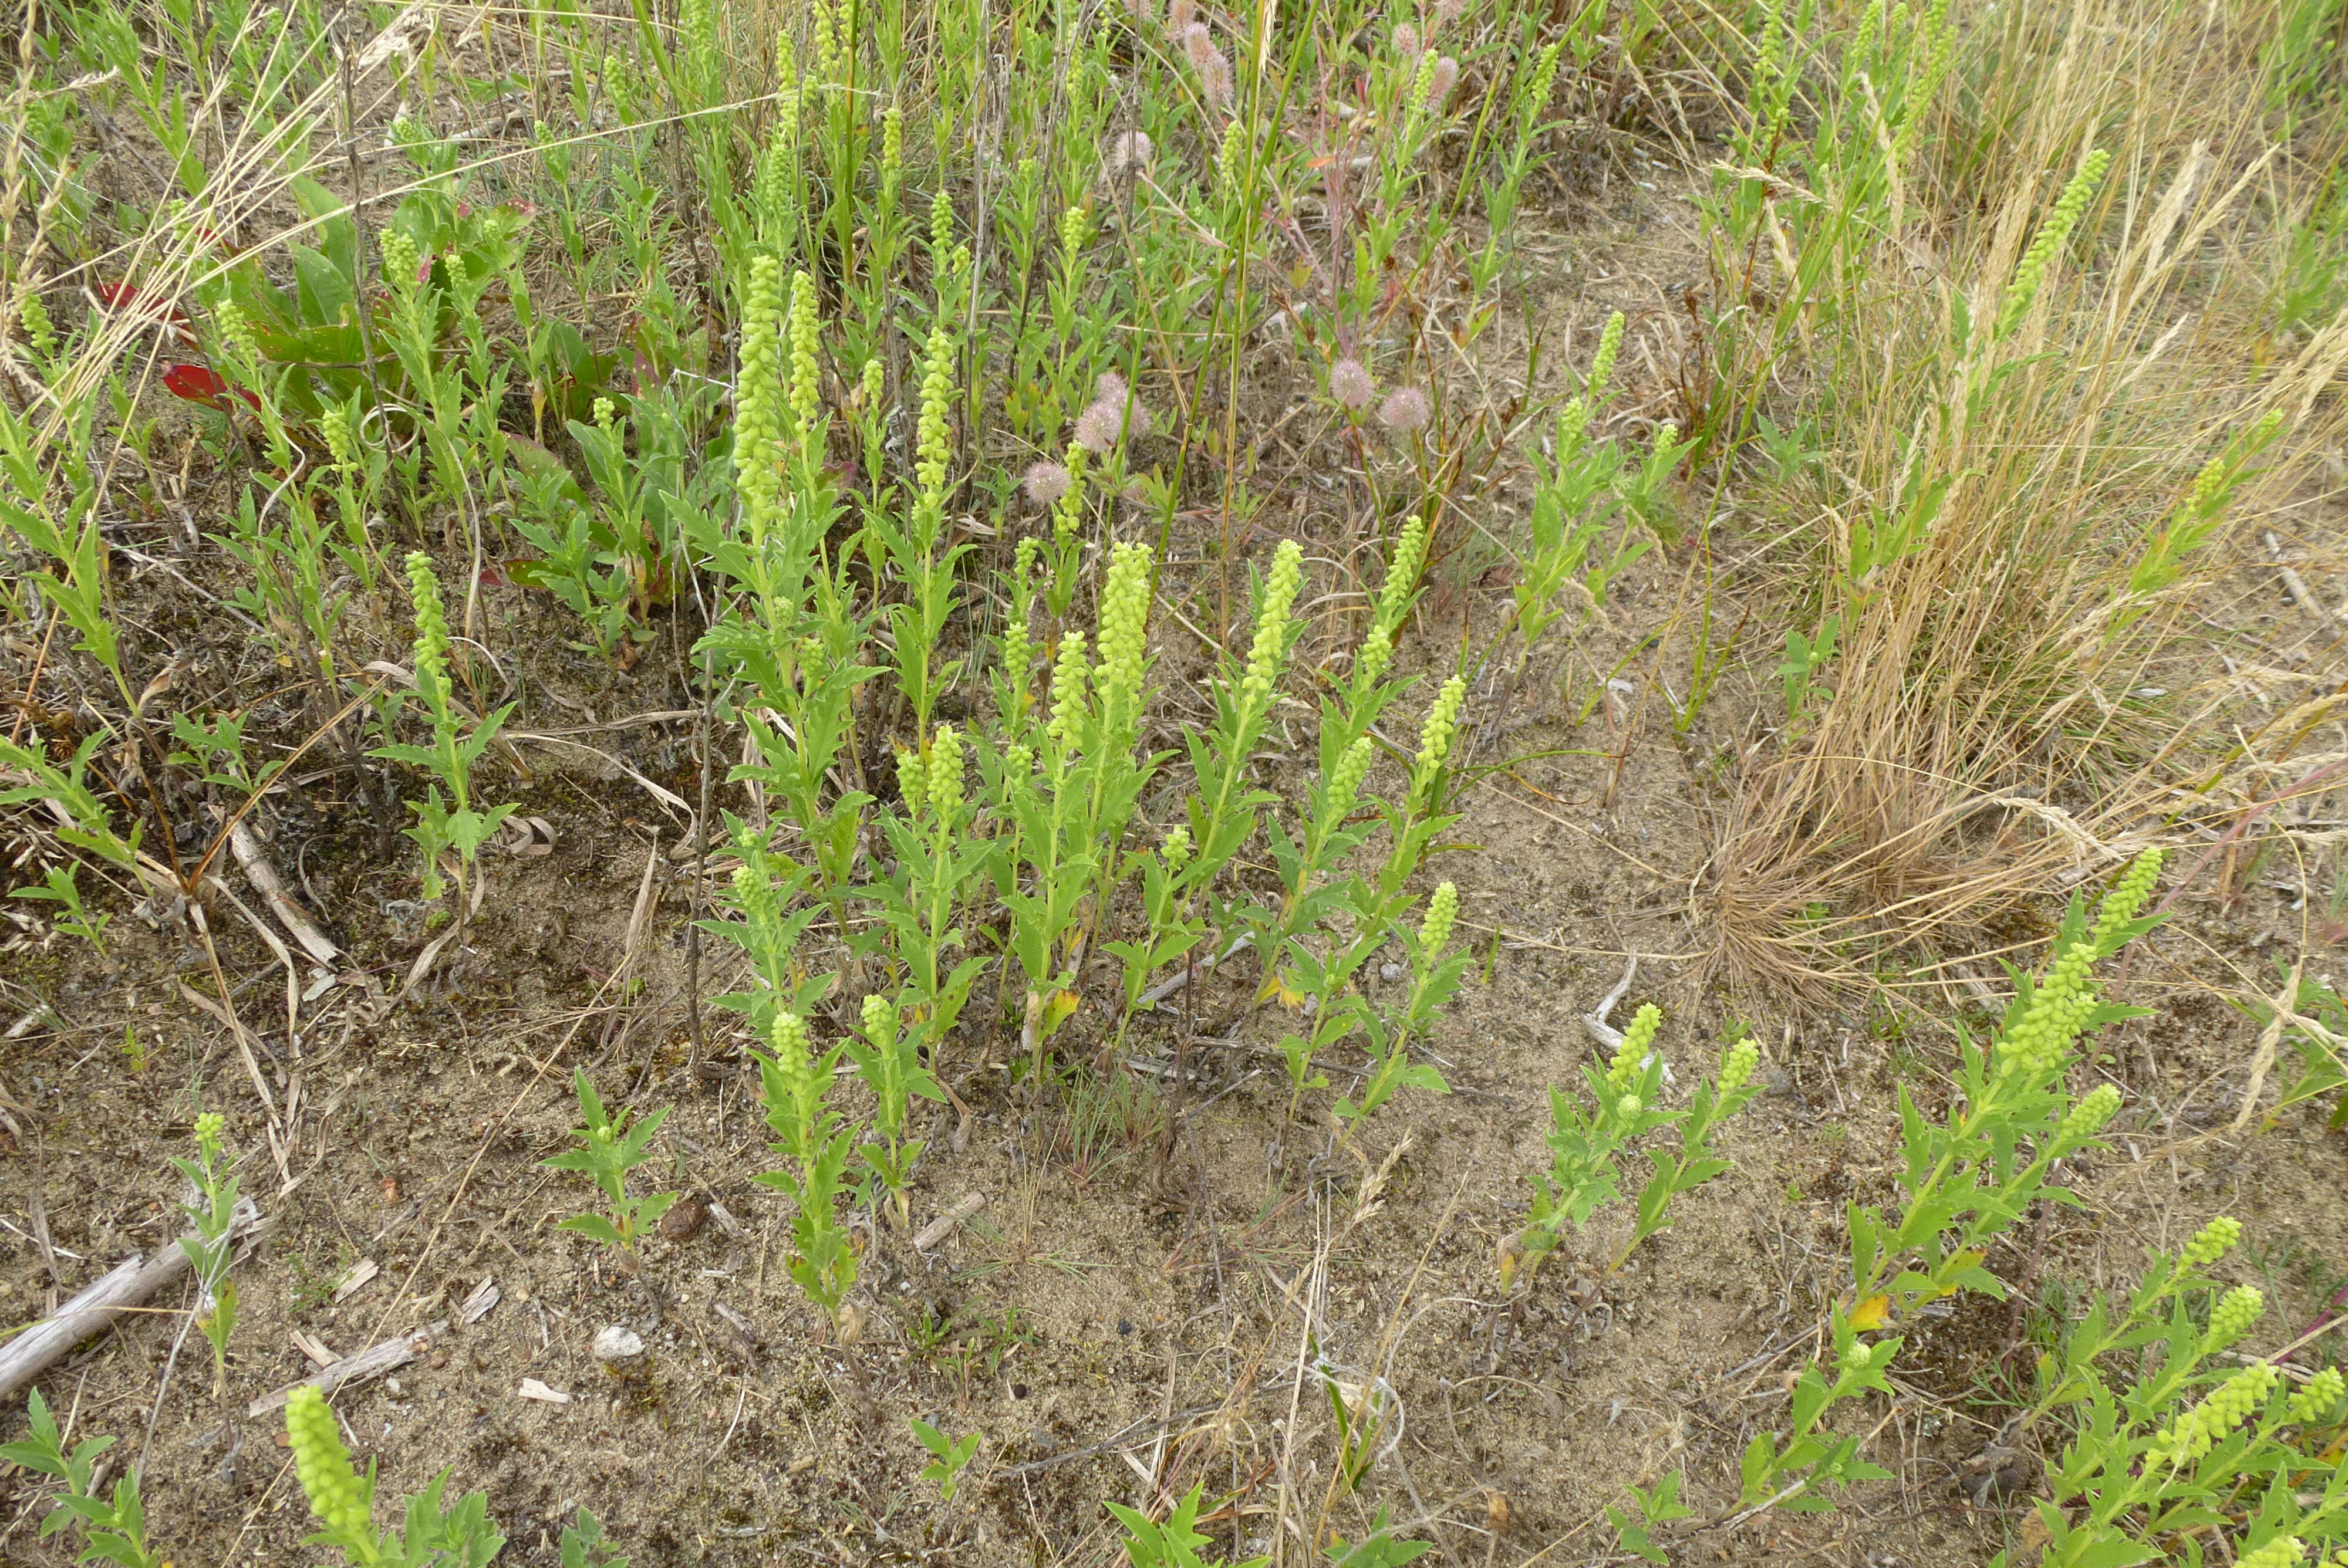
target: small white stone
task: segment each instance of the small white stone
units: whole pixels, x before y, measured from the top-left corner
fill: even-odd
[[[1404,972],[1401,965],[1388,960],[1380,966],[1379,974],[1381,979],[1389,982],[1399,979]]]
[[[592,1341],[592,1353],[596,1360],[608,1366],[627,1362],[639,1357],[644,1352],[644,1342],[640,1335],[624,1326],[612,1325],[599,1329]]]

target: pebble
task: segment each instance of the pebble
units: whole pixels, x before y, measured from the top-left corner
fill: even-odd
[[[597,1361],[608,1367],[615,1368],[632,1361],[644,1354],[644,1342],[640,1335],[622,1325],[610,1325],[598,1330],[592,1341],[592,1353]]]
[[[1391,960],[1381,964],[1378,973],[1381,979],[1389,982],[1399,979],[1404,972],[1401,965]]]
[[[701,1232],[707,1221],[708,1212],[705,1205],[690,1198],[680,1201],[663,1214],[658,1225],[659,1232],[667,1240],[679,1243],[691,1240]]]

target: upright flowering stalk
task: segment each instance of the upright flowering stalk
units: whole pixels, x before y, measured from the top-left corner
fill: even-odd
[[[2059,256],[2087,204],[2100,187],[2112,159],[2108,150],[2098,149],[2089,153],[2069,180],[2022,259],[2005,292],[1997,321],[1997,336],[2010,336],[2038,295],[2048,266]]]
[[[1303,581],[1302,548],[1296,541],[1283,539],[1258,589],[1253,630],[1245,666],[1234,669],[1226,661],[1215,682],[1216,718],[1210,729],[1185,733],[1197,786],[1189,803],[1189,825],[1196,853],[1185,874],[1182,904],[1185,912],[1255,831],[1259,808],[1273,797],[1247,784],[1247,764],[1272,709],[1278,684],[1299,630],[1292,614]]]
[[[410,803],[418,821],[406,831],[424,853],[423,895],[427,901],[438,898],[446,888],[440,872],[441,856],[451,848],[458,852],[460,881],[469,874],[479,850],[515,807],[510,803],[481,813],[471,806],[470,771],[512,710],[510,702],[478,723],[466,718],[458,709],[448,671],[450,643],[438,581],[429,558],[419,550],[409,555],[406,565],[417,627],[413,652],[417,694],[422,699],[433,732],[430,747],[392,743],[374,749],[369,754],[417,766],[436,776],[423,803]],[[440,794],[443,784],[450,790],[449,799]]]
[[[854,1135],[826,1100],[843,1050],[839,1046],[819,1055],[812,1047],[805,1021],[787,1008],[776,1011],[769,1031],[770,1050],[756,1054],[767,1123],[775,1137],[769,1146],[785,1159],[783,1168],[760,1174],[757,1181],[794,1199],[793,1249],[786,1263],[790,1276],[829,1319],[836,1317],[856,1276],[857,1259],[835,1210]]]
[[[733,456],[736,488],[741,503],[743,529],[754,558],[764,554],[767,538],[779,528],[781,476],[777,461],[782,446],[783,303],[779,261],[770,254],[754,256],[745,298],[735,402],[736,415]]]
[[[2098,1004],[2091,968],[2159,922],[2138,916],[2158,876],[2160,852],[2142,854],[2107,890],[2092,925],[2075,895],[2055,939],[2051,961],[2036,984],[2023,979],[1996,1042],[1987,1049],[1963,1044],[1953,1110],[1944,1123],[1927,1121],[1901,1091],[1906,1168],[1896,1177],[1905,1197],[1896,1223],[1869,1204],[1851,1206],[1852,1285],[1832,1314],[1833,1381],[1814,1368],[1797,1385],[1787,1437],[1756,1444],[1746,1459],[1744,1480],[1747,1505],[1779,1493],[1882,1474],[1857,1459],[1855,1441],[1836,1437],[1821,1422],[1832,1405],[1869,1389],[1883,1390],[1889,1365],[1902,1342],[1896,1335],[1869,1343],[1859,1337],[1967,1287],[2003,1294],[1982,1266],[1990,1243],[2045,1194],[2054,1162],[2090,1143],[2117,1104],[2116,1094],[2096,1093],[2075,1104],[2065,1086],[2079,1035],[2100,1021],[2130,1014]]]

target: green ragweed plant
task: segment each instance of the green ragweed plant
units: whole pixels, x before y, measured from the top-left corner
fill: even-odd
[[[574,1091],[584,1123],[572,1132],[581,1146],[541,1162],[541,1167],[582,1173],[603,1195],[607,1213],[575,1215],[560,1223],[559,1228],[585,1235],[614,1249],[627,1272],[637,1272],[639,1241],[681,1196],[674,1192],[630,1196],[625,1181],[630,1171],[652,1158],[648,1146],[666,1119],[670,1108],[663,1107],[632,1123],[624,1107],[616,1117],[609,1114],[585,1070],[574,1069]]]
[[[306,1542],[335,1551],[351,1568],[486,1568],[506,1542],[489,1520],[486,1492],[475,1490],[448,1505],[443,1500],[450,1472],[444,1471],[421,1492],[407,1501],[402,1524],[377,1528],[373,1518],[377,1470],[372,1460],[364,1474],[355,1469],[326,1398],[314,1384],[296,1385],[286,1403],[286,1431],[300,1484],[320,1528]]]
[[[118,1440],[110,1435],[84,1439],[67,1450],[55,1417],[37,1388],[28,1395],[30,1439],[0,1446],[0,1458],[33,1472],[64,1480],[67,1487],[38,1528],[44,1541],[71,1527],[83,1543],[77,1563],[106,1562],[122,1568],[165,1568],[165,1559],[149,1542],[138,1471],[133,1468],[118,1476],[109,1492],[98,1490],[96,1461]]]
[[[56,931],[68,937],[88,941],[103,961],[107,955],[103,933],[112,918],[109,913],[90,908],[85,902],[78,883],[78,864],[46,867],[42,884],[15,889],[10,897],[52,903],[58,908],[54,921]]]
[[[975,807],[966,795],[964,743],[951,725],[940,724],[925,752],[899,752],[897,768],[902,811],[880,817],[898,864],[895,876],[863,892],[875,903],[892,940],[892,951],[906,973],[905,1010],[915,1037],[911,1048],[932,1061],[957,1020],[987,959],[973,953],[960,919],[966,888],[993,863],[996,844],[970,831]]]
[[[1589,1102],[1551,1086],[1550,1169],[1533,1176],[1535,1191],[1527,1225],[1502,1243],[1498,1266],[1505,1289],[1520,1269],[1529,1276],[1560,1243],[1567,1227],[1578,1229],[1620,1196],[1620,1159],[1641,1138],[1658,1132],[1670,1136],[1646,1151],[1654,1170],[1638,1197],[1632,1231],[1603,1270],[1608,1276],[1618,1271],[1641,1244],[1670,1225],[1669,1208],[1676,1198],[1726,1172],[1730,1163],[1712,1152],[1711,1136],[1721,1123],[1743,1110],[1756,1091],[1757,1044],[1735,1029],[1715,1075],[1704,1078],[1684,1111],[1666,1109],[1659,1102],[1667,1081],[1661,1054],[1653,1045],[1663,1015],[1651,1002],[1641,1007],[1605,1067],[1584,1065]]]
[[[195,1231],[179,1242],[190,1262],[197,1286],[196,1322],[214,1354],[214,1398],[225,1392],[226,1348],[234,1327],[238,1295],[229,1274],[240,1182],[224,1153],[221,1139],[226,1119],[218,1112],[202,1112],[194,1120],[197,1158],[174,1157],[172,1163],[191,1184],[195,1199],[181,1205]]]
[[[511,703],[476,722],[459,712],[448,671],[450,643],[438,579],[428,557],[419,550],[407,557],[407,572],[416,622],[414,654],[416,691],[426,708],[433,736],[430,746],[392,743],[374,749],[371,755],[416,766],[435,775],[424,803],[410,803],[418,821],[406,831],[423,851],[423,896],[428,902],[443,896],[442,857],[452,849],[458,853],[460,904],[465,882],[480,850],[515,808],[510,803],[482,811],[475,808],[471,784],[472,769],[510,712]]]
[[[1889,1472],[1859,1458],[1859,1438],[1837,1433],[1825,1419],[1838,1405],[1871,1391],[1888,1392],[1887,1373],[1903,1341],[1897,1334],[1871,1340],[1862,1337],[1906,1320],[1925,1305],[1972,1288],[2003,1299],[2004,1286],[1982,1266],[1990,1245],[2039,1201],[2076,1202],[2050,1180],[2055,1161],[2092,1144],[2119,1106],[2120,1093],[2108,1083],[2075,1099],[2065,1087],[2082,1034],[2143,1011],[2103,1002],[2091,968],[2160,922],[2138,916],[2157,878],[2161,852],[2148,849],[2109,887],[2091,925],[2081,895],[2075,894],[2040,979],[2016,974],[2016,994],[1995,1040],[1985,1048],[1962,1040],[1952,1110],[1946,1121],[1928,1121],[1902,1085],[1900,1094],[1906,1165],[1895,1177],[1904,1199],[1895,1217],[1855,1202],[1847,1214],[1852,1246],[1850,1286],[1831,1311],[1831,1366],[1806,1369],[1794,1389],[1787,1430],[1756,1435],[1743,1456],[1743,1507],[1782,1505],[1799,1512],[1830,1509],[1826,1485],[1886,1478]]]
[[[912,1434],[932,1459],[922,1471],[922,1478],[937,1486],[942,1502],[951,1503],[958,1487],[960,1474],[973,1459],[983,1436],[975,1431],[955,1439],[917,1417],[909,1421]]]
[[[1202,1482],[1176,1503],[1161,1524],[1144,1512],[1113,1502],[1104,1503],[1123,1528],[1122,1546],[1134,1568],[1266,1568],[1272,1560],[1262,1555],[1241,1563],[1212,1563],[1201,1554],[1210,1539],[1196,1528],[1204,1503]]]
[[[805,1020],[788,1009],[777,1009],[770,1030],[768,1051],[756,1052],[767,1124],[776,1136],[769,1145],[787,1163],[756,1178],[759,1184],[782,1192],[794,1201],[793,1245],[786,1263],[790,1277],[830,1321],[836,1320],[857,1275],[857,1255],[836,1209],[843,1194],[853,1204],[858,1194],[844,1179],[856,1132],[827,1101],[845,1047],[815,1054]]]
[[[2194,1531],[2228,1532],[2240,1560],[2297,1563],[2348,1539],[2348,1472],[2338,1462],[2338,1448],[2348,1432],[2348,1389],[2337,1367],[2322,1368],[2295,1387],[2271,1360],[2243,1361],[2232,1348],[2253,1331],[2265,1311],[2263,1294],[2250,1286],[2223,1286],[2207,1272],[2241,1238],[2240,1223],[2224,1216],[2211,1221],[2177,1255],[2157,1255],[2124,1305],[2098,1296],[2038,1367],[2041,1393],[2021,1419],[2065,1429],[2065,1440],[2034,1508],[2048,1537],[2041,1563],[2058,1568],[2154,1560],[2163,1542]]]
[[[876,1102],[870,1135],[857,1148],[887,1193],[891,1214],[901,1229],[908,1222],[906,1188],[912,1170],[927,1145],[909,1136],[910,1107],[915,1097],[942,1102],[946,1097],[922,1060],[917,1033],[906,1028],[897,1001],[875,992],[862,1003],[860,1024],[862,1038],[845,1040],[842,1046]]]

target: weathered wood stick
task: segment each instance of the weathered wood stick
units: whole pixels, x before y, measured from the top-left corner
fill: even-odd
[[[312,1376],[253,1399],[248,1407],[248,1417],[255,1419],[284,1408],[293,1390],[305,1384],[314,1385],[329,1395],[345,1384],[386,1373],[408,1363],[432,1340],[447,1329],[448,1319],[441,1319],[383,1342],[335,1362]]]
[[[123,1311],[139,1306],[188,1271],[191,1264],[184,1249],[174,1243],[149,1260],[134,1255],[68,1301],[57,1313],[32,1326],[0,1348],[0,1402],[13,1401],[19,1392],[82,1341],[108,1328]],[[257,1208],[248,1198],[238,1203],[231,1235],[239,1239],[248,1236],[263,1223]]]

